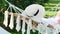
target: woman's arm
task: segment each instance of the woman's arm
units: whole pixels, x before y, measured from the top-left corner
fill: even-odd
[[[60,19],[59,19],[57,20],[56,21],[60,26]]]
[[[32,20],[33,23],[31,24],[35,27],[39,26],[37,25],[41,23],[37,23],[37,22]],[[51,28],[55,28],[53,26],[49,24],[47,27]],[[29,18],[26,18],[26,25],[29,21]],[[14,16],[17,17],[19,15],[16,13],[14,13]],[[23,16],[20,15],[21,21],[23,17]],[[9,12],[9,14],[10,16],[12,12]]]

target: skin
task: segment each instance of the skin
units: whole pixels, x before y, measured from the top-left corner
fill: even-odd
[[[60,26],[60,20],[57,20],[57,22]]]
[[[56,16],[55,17],[57,17],[57,16],[60,17],[60,11],[58,11]],[[60,26],[60,19],[57,19],[56,21]]]

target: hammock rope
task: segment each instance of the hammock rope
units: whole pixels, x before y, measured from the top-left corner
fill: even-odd
[[[16,21],[16,25],[17,23],[16,28],[16,29],[18,33],[21,28],[21,24],[20,21],[21,23],[20,16],[21,15],[18,15]]]

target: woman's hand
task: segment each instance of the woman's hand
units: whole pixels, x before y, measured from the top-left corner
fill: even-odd
[[[54,29],[54,25],[53,27],[50,23],[47,27]]]

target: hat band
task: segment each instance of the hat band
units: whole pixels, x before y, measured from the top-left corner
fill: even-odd
[[[28,17],[32,17],[37,15],[39,12],[39,10],[37,10],[37,12],[32,16],[27,15]]]
[[[37,10],[37,12],[33,15],[36,16],[39,12],[39,10]]]

